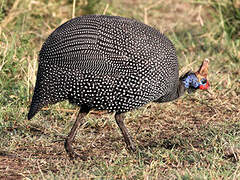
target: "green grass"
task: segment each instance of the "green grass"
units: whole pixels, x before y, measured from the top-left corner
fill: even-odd
[[[24,179],[77,179],[81,178],[114,179],[240,179],[240,70],[240,55],[239,51],[240,43],[239,28],[240,0],[231,1],[225,0],[220,1],[212,0],[182,1],[178,0],[164,1],[135,1],[131,0],[113,1],[107,0],[97,1],[76,1],[76,6],[72,7],[73,1],[65,0],[61,1],[47,0],[31,1],[33,0],[9,1],[0,1],[0,147],[0,178]],[[64,139],[70,131],[76,117],[77,108],[67,102],[59,103],[46,108],[39,113],[29,122],[26,117],[32,97],[37,67],[37,55],[43,42],[54,29],[64,22],[71,18],[73,8],[76,16],[92,13],[118,15],[135,18],[148,24],[164,32],[172,41],[176,47],[182,73],[191,69],[195,70],[206,57],[210,59],[209,79],[211,84],[210,93],[199,91],[192,95],[187,94],[173,102],[162,104],[151,103],[137,110],[127,113],[125,123],[139,148],[134,154],[127,151],[121,134],[111,114],[102,113],[101,117],[98,113],[92,112],[86,117],[86,122],[77,135],[74,147],[79,153],[85,153],[87,161],[80,160],[70,161],[64,149]]]

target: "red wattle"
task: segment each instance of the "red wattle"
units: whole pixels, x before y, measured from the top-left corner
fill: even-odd
[[[199,89],[205,90],[209,88],[208,87],[210,86],[210,84],[207,80],[207,83],[205,85],[201,85],[200,84]]]

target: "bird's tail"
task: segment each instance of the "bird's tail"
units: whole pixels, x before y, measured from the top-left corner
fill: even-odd
[[[46,103],[42,102],[41,99],[38,98],[36,92],[34,92],[34,93],[30,107],[30,109],[28,113],[28,120],[32,119],[35,115]]]

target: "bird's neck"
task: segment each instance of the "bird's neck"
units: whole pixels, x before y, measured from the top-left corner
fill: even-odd
[[[187,89],[188,93],[190,93],[194,92],[199,86],[199,83],[197,78],[194,72],[189,72],[179,78],[179,81],[175,88],[174,88],[172,92],[171,92],[165,96],[158,98],[160,99],[155,100],[155,102],[160,102],[158,103],[165,102],[166,102],[174,100],[185,94],[184,93]]]
[[[184,84],[180,79],[178,83],[176,86],[177,87],[172,90],[174,91],[172,91],[168,94],[159,98],[154,101],[155,102],[159,103],[172,101],[178,98],[184,94],[187,89]]]
[[[184,82],[180,80],[179,81],[179,82],[176,94],[174,95],[176,96],[175,99],[179,98],[180,96],[184,95],[184,94],[187,89],[185,86]]]
[[[177,92],[177,96],[178,96],[177,98],[181,96],[185,93],[186,89],[187,90],[189,94],[190,93],[194,92],[200,85],[200,82],[199,84],[198,79],[195,73],[189,72],[179,78],[179,82]]]

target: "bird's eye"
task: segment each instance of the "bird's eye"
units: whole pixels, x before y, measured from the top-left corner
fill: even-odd
[[[200,82],[201,82],[202,85],[205,85],[207,83],[207,79],[206,78],[202,78]]]

